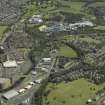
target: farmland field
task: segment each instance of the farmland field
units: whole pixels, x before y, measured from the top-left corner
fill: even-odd
[[[63,11],[64,11],[68,12],[66,11],[76,13],[81,13],[82,6],[85,4],[82,2],[68,2],[62,1],[63,8],[61,7],[62,12]]]

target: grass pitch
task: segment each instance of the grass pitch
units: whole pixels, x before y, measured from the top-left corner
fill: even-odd
[[[62,47],[61,47],[58,52],[58,56],[62,56],[71,58],[76,57],[77,57],[77,53],[71,48],[66,46]]]

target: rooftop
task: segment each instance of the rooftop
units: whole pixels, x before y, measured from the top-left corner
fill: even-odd
[[[18,95],[18,92],[16,90],[13,90],[9,91],[3,94],[3,97],[7,99],[7,100],[13,97]]]
[[[3,62],[3,66],[7,68],[12,67],[17,67],[17,65],[16,61],[5,61],[7,62]]]

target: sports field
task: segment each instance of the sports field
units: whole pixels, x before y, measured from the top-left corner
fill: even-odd
[[[58,51],[58,56],[62,56],[72,58],[73,57],[77,57],[77,53],[71,48],[66,46],[61,47]]]

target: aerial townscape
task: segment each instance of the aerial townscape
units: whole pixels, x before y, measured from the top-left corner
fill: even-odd
[[[105,0],[0,0],[0,105],[105,105]]]

